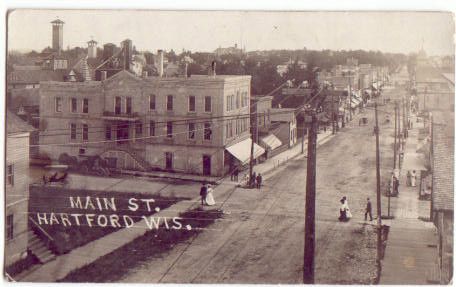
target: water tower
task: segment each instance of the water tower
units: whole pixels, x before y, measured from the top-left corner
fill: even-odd
[[[52,26],[52,49],[57,52],[60,53],[62,49],[63,45],[63,28],[64,22],[59,19],[57,19],[51,22]]]
[[[97,56],[97,42],[92,39],[88,42],[88,58],[96,58]]]

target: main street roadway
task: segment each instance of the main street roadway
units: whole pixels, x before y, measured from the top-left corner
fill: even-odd
[[[287,166],[266,179],[264,187],[260,190],[251,190],[238,188],[224,196],[215,196],[220,208],[226,213],[223,217],[190,241],[176,244],[173,249],[159,258],[155,258],[127,271],[121,282],[168,283],[302,283],[306,171],[306,159],[302,157],[289,162]],[[367,196],[371,198],[376,213],[375,140],[373,133],[373,111],[370,107],[362,113],[356,115],[350,123],[329,141],[317,149],[316,248],[315,277],[317,283],[370,283],[375,274],[376,236],[374,232],[375,221],[365,223],[364,218],[364,210]],[[379,112],[379,118],[381,133],[381,158],[382,176],[387,177],[390,172],[392,163],[392,145],[393,125],[384,123],[386,114]],[[339,199],[346,195],[354,218],[346,224],[338,221]],[[358,126],[358,120],[360,116],[368,118],[368,125]],[[391,107],[381,105],[380,109],[390,112]]]

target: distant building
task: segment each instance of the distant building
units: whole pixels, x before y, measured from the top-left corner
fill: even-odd
[[[276,130],[272,133],[283,143],[290,147],[294,146],[297,142],[297,125],[295,111],[297,110],[290,108],[276,108],[271,109],[270,114],[271,125],[276,124]]]
[[[217,48],[214,52],[214,53],[216,56],[229,55],[240,55],[244,53],[243,49],[239,48],[238,47],[236,43],[234,46],[235,47],[220,48],[222,47]]]
[[[29,190],[29,138],[30,134],[34,129],[11,112],[7,112],[6,119],[6,153],[5,176],[5,201],[6,205],[5,220],[5,267],[9,266],[27,255],[28,241],[28,212]]]
[[[149,171],[158,170],[217,176],[225,174],[232,166],[246,164],[251,153],[245,154],[245,149],[250,150],[249,118],[250,84],[250,76],[202,75],[193,75],[189,77],[138,77],[126,71],[121,71],[114,76],[103,81],[71,83],[52,82],[42,83],[40,91],[41,98],[40,107],[44,127],[40,136],[41,152],[46,153],[55,161],[62,152],[74,156],[98,155],[108,160],[111,167],[120,170],[136,170]],[[262,154],[260,146],[254,145],[257,156]],[[68,129],[57,136],[52,130]],[[47,146],[48,143],[63,143],[57,146]],[[223,120],[219,119],[228,116],[239,116]]]
[[[87,42],[88,46],[88,58],[97,58],[97,42],[92,39],[93,40],[91,40]]]

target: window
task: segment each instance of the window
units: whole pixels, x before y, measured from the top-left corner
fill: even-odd
[[[55,100],[55,112],[62,112],[62,99],[60,97],[56,97]]]
[[[205,112],[210,112],[212,111],[212,107],[211,98],[210,96],[206,96],[205,99],[205,104],[204,102],[205,108]]]
[[[106,140],[110,140],[112,139],[111,126],[112,125],[107,125],[106,127],[105,136]]]
[[[7,166],[7,184],[9,185],[14,186],[14,166],[15,165],[11,164]]]
[[[14,237],[14,224],[13,219],[14,219],[12,214],[7,216],[6,224],[7,234],[7,240],[12,240]]]
[[[167,98],[167,109],[168,111],[172,111],[173,109],[173,97],[172,95],[168,95]]]
[[[135,132],[136,138],[142,137],[142,129],[143,131],[142,123],[139,122],[135,124]]]
[[[150,121],[149,131],[149,135],[151,136],[155,136],[155,121]]]
[[[204,140],[211,140],[212,134],[211,123],[205,123],[204,126]]]
[[[83,113],[88,113],[89,105],[89,100],[85,98],[83,100]]]
[[[83,128],[82,135],[83,140],[86,140],[84,141],[88,140],[88,126],[87,124],[83,124]]]
[[[131,97],[127,97],[126,100],[126,114],[131,114],[132,112],[132,99]]]
[[[196,111],[195,100],[195,96],[189,96],[188,101],[188,111],[190,112],[194,112]]]
[[[79,148],[79,154],[81,155],[85,154],[85,149],[81,148],[80,150]]]
[[[153,94],[149,96],[149,109],[151,110],[155,110],[156,108],[156,96],[157,95]]]
[[[195,125],[196,127],[195,123],[189,123],[188,126],[188,139],[195,139],[195,129],[196,131]]]
[[[70,138],[71,140],[75,140],[77,136],[76,124],[72,123],[70,125]]]
[[[172,122],[167,122],[167,136],[168,138],[172,138],[173,136],[173,126]]]
[[[71,98],[71,112],[73,113],[77,113],[77,99],[75,98]]]
[[[116,97],[115,100],[115,114],[121,114],[121,99],[120,97]]]

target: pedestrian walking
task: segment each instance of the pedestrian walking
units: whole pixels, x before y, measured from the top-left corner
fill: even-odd
[[[260,172],[256,178],[257,188],[259,189],[261,188],[262,178],[261,174]]]
[[[407,175],[406,186],[411,186],[411,172],[409,171],[407,171]]]
[[[205,183],[203,183],[200,189],[201,205],[204,205],[206,201],[207,191],[207,187]]]
[[[213,194],[214,191],[211,185],[208,184],[207,187],[206,204],[209,206],[215,205],[215,200]]]
[[[393,176],[393,190],[396,195],[400,194],[399,193],[399,181],[396,176]]]
[[[365,213],[365,222],[367,219],[367,215],[369,215],[370,219],[371,222],[373,220],[372,215],[372,205],[370,199],[371,198],[367,198],[367,201]]]
[[[342,197],[342,199],[340,201],[341,204],[339,209],[340,215],[338,219],[340,220],[338,221],[344,222],[348,221],[346,210],[345,201]]]
[[[238,181],[239,172],[238,167],[235,167],[233,174],[234,174],[234,179],[237,183]]]
[[[416,176],[417,178],[416,172],[414,169],[411,174],[411,185],[412,187],[416,187]]]

